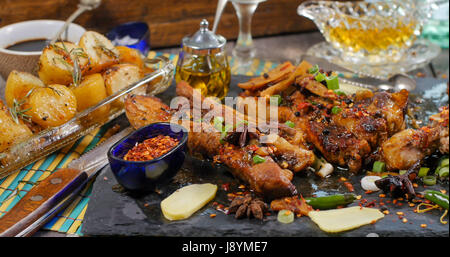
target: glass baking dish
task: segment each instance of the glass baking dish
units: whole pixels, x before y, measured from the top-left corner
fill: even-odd
[[[146,92],[149,95],[155,95],[164,91],[170,86],[174,73],[174,65],[169,59],[163,56],[159,56],[152,59],[145,59],[145,64],[155,71],[146,75],[144,78],[137,82],[112,94],[96,105],[81,112],[76,114],[71,120],[60,126],[46,129],[36,134],[24,141],[16,143],[5,152],[0,153],[0,178],[5,177],[30,164],[56,151],[88,134],[88,133],[112,120],[124,113],[124,108],[112,108],[108,116],[101,120],[90,118],[94,117],[91,113],[105,105],[106,105],[138,88],[148,85]]]

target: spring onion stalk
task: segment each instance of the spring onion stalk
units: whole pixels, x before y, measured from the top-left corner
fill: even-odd
[[[372,171],[376,173],[378,173],[385,172],[386,168],[386,166],[384,162],[379,161],[375,161],[373,165],[373,167]]]
[[[420,177],[424,177],[427,176],[428,172],[429,172],[430,168],[426,167],[421,167],[418,173],[419,178]]]
[[[336,90],[339,89],[339,84],[338,77],[336,76],[330,76],[326,78],[326,82],[328,89],[332,90]]]
[[[424,177],[423,178],[423,183],[428,186],[432,186],[436,184],[436,176],[426,176]]]
[[[325,80],[326,78],[327,77],[323,74],[319,72],[318,72],[316,76],[315,75],[315,80],[319,82],[321,82]]]
[[[333,114],[338,114],[342,109],[340,107],[336,106],[334,106],[331,111]]]
[[[258,155],[254,155],[253,158],[253,163],[255,164],[264,163],[266,161],[265,158],[262,157]]]
[[[295,124],[291,121],[286,121],[285,124],[286,125],[291,128],[294,128],[295,126]]]
[[[404,175],[407,171],[408,170],[400,170],[399,173],[400,175]]]
[[[438,174],[440,178],[447,177],[449,176],[449,167],[447,166],[445,167],[441,167],[439,170]]]
[[[447,166],[448,168],[449,164],[449,158],[444,158],[446,159],[443,159],[440,163],[439,167],[446,167]]]
[[[279,95],[274,95],[270,97],[270,104],[273,105],[279,106],[280,105],[282,101],[282,97]]]
[[[288,210],[280,210],[278,213],[277,220],[282,223],[288,224],[293,222],[294,220],[294,213],[292,211]]]
[[[319,67],[317,64],[312,67],[308,69],[308,73],[310,74],[314,74],[318,72],[319,71]]]

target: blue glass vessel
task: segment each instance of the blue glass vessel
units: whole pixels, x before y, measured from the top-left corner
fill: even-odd
[[[187,130],[183,127],[176,124],[168,123],[153,123],[137,130],[113,145],[108,152],[108,157],[111,169],[117,181],[126,189],[134,191],[150,191],[155,189],[155,187],[167,182],[176,175],[183,163],[186,155],[186,144],[188,136]],[[179,144],[167,153],[157,158],[147,161],[127,161],[123,159],[126,153],[137,144],[149,138],[155,137],[159,135],[165,135],[179,140]]]
[[[150,31],[147,23],[141,22],[128,22],[130,23],[125,23],[118,26],[114,28],[106,34],[109,40],[110,39],[114,45],[118,46],[119,45],[137,49],[141,51],[146,57],[150,49]]]

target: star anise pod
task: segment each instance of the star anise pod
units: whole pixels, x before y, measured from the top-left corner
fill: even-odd
[[[263,202],[260,198],[254,198],[249,194],[244,196],[239,196],[233,199],[229,207],[229,213],[235,213],[235,218],[238,219],[246,217],[251,218],[252,216],[258,219],[262,220],[266,211],[268,210],[267,204]]]

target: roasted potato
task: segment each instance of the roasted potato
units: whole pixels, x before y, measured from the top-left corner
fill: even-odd
[[[142,69],[135,65],[131,64],[118,64],[108,68],[103,74],[103,76],[105,83],[107,94],[110,95],[118,91],[123,88],[128,86],[136,82],[142,78],[143,74]],[[146,92],[146,87],[145,85],[133,91],[134,94],[140,95],[144,95]],[[119,107],[123,106],[124,97],[122,97],[114,102],[113,101],[113,105]]]
[[[119,63],[126,63],[133,64],[137,66],[142,69],[144,69],[144,63],[141,54],[138,50],[124,46],[117,46],[116,49],[118,50],[119,54]]]
[[[80,47],[82,47],[89,57],[90,62],[88,74],[97,73],[102,71],[108,67],[119,62],[119,52],[109,40],[103,35],[93,31],[86,31],[82,36],[79,43]]]
[[[89,60],[87,55],[81,47],[69,42],[58,42],[53,45],[50,45],[46,47],[40,57],[38,65],[38,73],[39,77],[46,85],[55,84],[68,85],[73,83],[74,77],[78,69],[79,73],[84,73],[88,68]],[[78,65],[79,69],[74,68],[75,60]]]
[[[107,93],[102,75],[98,73],[85,76],[79,86],[72,85],[70,88],[74,94],[77,100],[77,111],[80,112],[86,109],[95,105],[107,97]],[[110,105],[106,105],[90,114],[93,118],[98,118],[107,117],[109,113],[110,109]]]
[[[7,107],[0,100],[0,152],[3,152],[8,149],[12,145],[17,142],[22,141],[33,135],[31,131],[24,123],[24,122],[17,118],[17,122],[15,121]]]
[[[5,91],[5,98],[7,106],[12,107],[15,99],[17,101],[21,101],[28,94],[31,89],[39,87],[45,87],[44,83],[38,78],[30,73],[13,70],[9,75],[6,82]]]
[[[73,92],[67,86],[56,84],[34,89],[27,99],[26,103],[24,104],[24,108],[29,108],[31,109],[25,113],[31,116],[31,120],[44,128],[60,126],[75,116],[77,109],[77,100]]]

